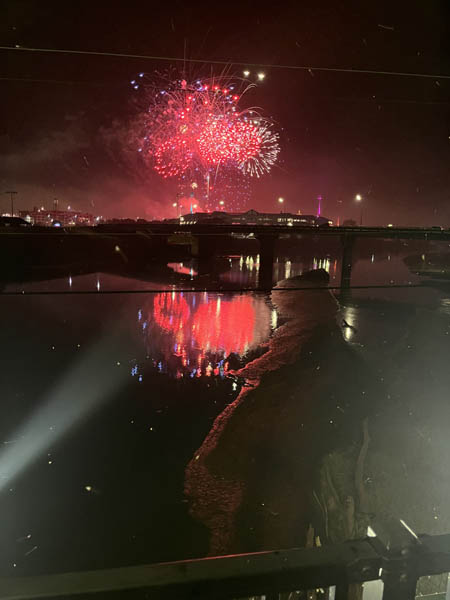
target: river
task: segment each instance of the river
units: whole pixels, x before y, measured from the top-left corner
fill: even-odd
[[[425,396],[439,396],[435,409],[447,415],[441,398],[448,380],[444,357],[448,347],[450,324],[449,295],[430,288],[360,289],[345,297],[326,291],[234,292],[226,289],[256,285],[259,265],[258,256],[228,256],[220,275],[221,292],[193,291],[197,276],[194,264],[172,264],[170,269],[183,278],[176,286],[186,288],[179,293],[164,281],[100,273],[5,285],[4,292],[19,291],[19,295],[1,297],[0,511],[4,517],[0,541],[1,575],[47,573],[183,559],[217,553],[301,545],[315,511],[311,497],[323,457],[360,444],[362,418],[370,414],[374,437],[389,424],[397,423],[394,437],[402,438],[405,414],[427,440],[436,424],[428,414],[416,414]],[[419,279],[404,266],[401,256],[386,253],[358,261],[353,272],[353,284],[413,285]],[[279,258],[274,266],[274,278],[285,286],[316,286],[298,276],[310,270],[328,274],[331,287],[339,282],[339,259],[318,255],[304,260]],[[432,354],[435,359],[427,362],[419,376],[418,365]],[[408,398],[399,397],[408,378]],[[436,524],[436,511],[430,511],[431,525]],[[439,514],[443,528],[448,516]]]

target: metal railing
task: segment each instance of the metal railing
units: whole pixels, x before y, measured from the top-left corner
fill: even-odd
[[[355,585],[379,579],[384,582],[382,600],[415,600],[417,580],[422,576],[439,574],[450,571],[450,535],[431,536],[417,535],[401,520],[368,528],[368,538],[322,547],[274,551],[104,570],[33,577],[0,579],[0,599],[5,600],[21,600],[39,598],[104,598],[197,599],[220,600],[263,596],[267,600],[274,600],[302,590],[324,590],[322,597],[332,597],[336,600],[349,600],[355,598]],[[333,594],[327,591],[334,586]]]

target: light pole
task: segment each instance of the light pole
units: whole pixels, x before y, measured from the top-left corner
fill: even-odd
[[[282,210],[281,210],[284,203],[284,199],[283,197],[279,197],[278,200],[278,202],[280,206],[280,212],[282,212]]]
[[[358,193],[355,197],[355,201],[360,204],[360,227],[362,227],[363,221],[363,209],[362,196],[359,194]]]
[[[18,192],[16,191],[11,190],[3,192],[10,195],[11,207],[11,216],[14,216],[14,195],[17,195]]]

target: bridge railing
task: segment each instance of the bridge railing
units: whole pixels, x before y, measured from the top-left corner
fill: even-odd
[[[260,597],[270,600],[290,598],[325,598],[337,600],[354,600],[361,597],[361,584],[380,579],[383,583],[382,600],[415,600],[417,580],[422,576],[439,574],[450,571],[450,535],[433,536],[417,535],[401,520],[386,527],[369,528],[368,538],[317,548],[283,550],[123,568],[35,577],[0,579],[0,596],[2,600],[45,598],[94,598],[205,599],[212,600]]]

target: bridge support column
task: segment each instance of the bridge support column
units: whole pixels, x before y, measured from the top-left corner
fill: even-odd
[[[277,235],[268,235],[260,234],[258,238],[260,245],[259,280],[259,289],[271,289],[273,282],[273,266],[275,255],[275,248],[278,237]]]
[[[198,235],[196,238],[196,247],[193,253],[197,259],[198,265],[198,274],[199,276],[212,274],[214,262],[213,261],[216,249],[216,240],[215,236],[209,235]]]
[[[350,234],[345,234],[341,237],[341,241],[343,250],[342,258],[341,275],[341,288],[347,289],[350,288],[351,282],[351,275],[353,263],[353,249],[355,240],[355,236]]]

